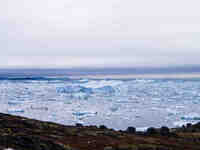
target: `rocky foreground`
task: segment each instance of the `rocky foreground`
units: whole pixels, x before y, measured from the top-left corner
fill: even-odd
[[[111,129],[108,129],[104,126],[97,127],[95,126],[82,126],[80,123],[75,126],[66,126],[48,122],[44,122],[26,118],[4,114],[0,114],[0,150],[200,150],[200,123],[193,125],[189,124],[181,128],[171,129],[166,128],[168,127],[163,127],[159,129],[150,128],[145,132],[136,132],[134,127],[130,127],[125,131],[115,131]]]

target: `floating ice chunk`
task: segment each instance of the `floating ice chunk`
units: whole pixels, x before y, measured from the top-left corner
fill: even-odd
[[[76,112],[72,113],[74,116],[83,116],[87,113],[83,112]]]
[[[8,101],[8,105],[17,105],[21,103],[18,101]]]
[[[72,114],[75,116],[80,117],[84,117],[82,116],[87,117],[96,116],[97,114],[97,112],[90,112],[85,111],[81,112],[73,112]]]
[[[65,93],[65,88],[63,87],[57,87],[56,89],[57,93]]]
[[[69,93],[67,94],[73,93],[77,93],[81,92],[91,94],[92,93],[92,89],[91,88],[87,88],[82,86],[76,85],[73,86],[69,85],[71,86],[61,87],[56,88],[58,94],[59,93]]]
[[[59,87],[56,89],[58,93],[72,93],[79,92],[80,91],[80,87],[78,85],[77,87],[73,86],[67,86],[65,87]]]
[[[84,124],[85,123],[81,120],[77,120],[76,123],[80,124]]]
[[[176,127],[180,127],[187,124],[187,123],[191,123],[192,122],[184,121],[176,121],[172,124]]]
[[[138,83],[149,83],[154,82],[154,80],[144,79],[136,79],[135,81]]]
[[[45,101],[56,101],[58,100],[53,98],[49,98]]]
[[[137,130],[135,131],[139,131],[143,132],[147,130],[149,128],[147,127],[140,127],[135,129]]]
[[[44,107],[40,106],[37,107],[31,106],[31,109],[34,110],[42,110],[47,111],[48,109],[48,107]]]
[[[114,112],[118,111],[119,107],[115,106],[114,106],[109,109],[113,112]]]
[[[175,108],[180,109],[184,109],[185,107],[186,106],[179,105],[177,106],[175,106]]]
[[[23,109],[19,108],[11,108],[6,111],[9,113],[24,113],[25,111]]]
[[[80,86],[80,92],[83,92],[88,94],[92,94],[93,92],[91,88],[87,88]]]
[[[157,107],[151,107],[150,110],[153,111],[158,111],[162,109],[158,107]]]
[[[82,79],[78,81],[81,83],[86,83],[90,80],[86,79]]]
[[[72,98],[81,99],[87,100],[90,96],[89,94],[81,92],[77,93],[75,93],[71,95]]]
[[[56,89],[58,94],[59,93],[71,94],[72,97],[75,97],[80,99],[84,99],[89,97],[89,95],[97,93],[96,94],[108,95],[113,94],[116,92],[114,88],[111,86],[110,85],[104,86],[97,88],[91,88],[78,85],[70,86],[72,85],[64,87],[59,87]]]
[[[186,121],[195,120],[200,120],[200,114],[195,113],[191,113],[187,115],[181,117],[181,120],[188,120]]]
[[[92,89],[83,87],[81,86],[67,86],[65,87],[60,87],[56,89],[57,91],[57,93],[61,93],[66,94],[72,98],[81,99],[89,99],[87,98],[91,95],[89,94],[92,94]]]
[[[94,81],[90,81],[87,83],[81,85],[87,88],[101,88],[107,86],[111,86],[112,87],[117,86],[123,83],[123,81],[113,80],[95,80],[97,81],[92,80]]]

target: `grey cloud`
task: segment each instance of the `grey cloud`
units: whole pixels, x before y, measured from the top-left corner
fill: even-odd
[[[200,35],[200,12],[198,7],[200,2],[195,0],[190,1],[184,0],[168,0],[170,1],[154,0],[150,1],[146,0],[137,1],[133,0],[124,1],[120,0],[101,1],[87,0],[83,1],[79,0],[62,0],[58,1],[50,0],[32,0],[28,1],[24,0],[15,1],[11,0],[2,0],[0,3],[0,34],[1,66],[49,66],[53,65],[58,66],[116,66],[120,65],[125,66],[156,65],[179,65],[187,63],[190,64],[200,64],[200,60],[196,57],[200,55],[200,45],[199,41]],[[53,63],[48,61],[57,60]],[[28,59],[30,63],[25,63]],[[5,60],[13,60],[8,62]],[[70,64],[67,59],[71,61]]]

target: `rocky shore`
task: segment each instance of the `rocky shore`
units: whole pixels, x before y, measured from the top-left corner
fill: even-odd
[[[94,126],[82,126],[80,123],[75,126],[67,126],[61,125],[54,123],[35,120],[22,117],[9,115],[0,113],[0,150],[200,150],[200,123],[194,124],[196,125],[188,124],[180,128],[171,129],[164,127],[158,129],[154,128],[150,128],[144,132],[136,132],[135,127],[130,127],[125,131],[116,131],[112,129],[107,129],[107,127],[102,125],[98,127]]]

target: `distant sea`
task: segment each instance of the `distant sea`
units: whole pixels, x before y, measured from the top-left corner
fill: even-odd
[[[0,69],[0,77],[3,76],[74,76],[93,75],[131,75],[129,74],[135,75],[154,74],[193,74],[200,73],[200,66],[188,66],[184,67],[166,67],[162,68],[156,67],[152,67],[144,68],[146,67],[130,68],[85,68],[65,69],[44,69],[46,68],[40,69],[28,69],[30,68],[22,69]]]
[[[57,122],[62,124],[73,125],[77,123],[81,123],[85,125],[105,125],[111,128],[120,129],[125,129],[129,126],[135,126],[139,130],[143,130],[151,126],[158,127],[166,125],[170,127],[180,126],[189,122],[194,123],[200,121],[200,111],[199,107],[200,101],[200,67],[196,66],[190,66],[188,67],[144,68],[91,68],[61,69],[0,69],[0,112],[23,116],[40,120]]]

